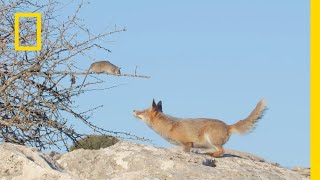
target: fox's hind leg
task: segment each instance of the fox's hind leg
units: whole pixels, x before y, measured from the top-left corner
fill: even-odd
[[[191,148],[193,147],[193,143],[192,142],[189,142],[181,144],[183,145],[183,150],[186,152],[190,152]]]
[[[224,150],[222,146],[220,145],[216,145],[216,149],[218,149],[214,152],[208,153],[206,154],[214,157],[218,157],[222,155],[222,153],[223,155],[225,151]]]

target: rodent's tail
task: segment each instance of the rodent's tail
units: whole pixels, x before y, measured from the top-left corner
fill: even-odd
[[[80,87],[78,92],[81,92],[81,90],[89,73],[91,68],[91,66],[87,71],[87,72],[83,81]]]
[[[248,117],[242,120],[241,120],[234,124],[229,126],[229,131],[232,133],[244,134],[254,129],[254,126],[257,121],[262,118],[263,114],[266,109],[265,106],[266,102],[265,99],[262,99],[256,106],[255,108]]]

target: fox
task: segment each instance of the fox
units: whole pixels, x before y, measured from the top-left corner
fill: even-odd
[[[133,110],[133,115],[137,118],[143,121],[152,129],[170,143],[181,146],[185,152],[190,152],[191,148],[199,149],[203,149],[207,151],[205,154],[215,157],[221,157],[225,152],[223,146],[229,139],[231,135],[235,133],[240,134],[245,134],[251,132],[254,128],[258,120],[262,118],[266,108],[266,100],[264,99],[260,100],[249,116],[231,125],[228,125],[222,121],[217,119],[201,118],[177,118],[164,114],[162,110],[162,100],[157,103],[153,99],[151,107],[141,111]]]

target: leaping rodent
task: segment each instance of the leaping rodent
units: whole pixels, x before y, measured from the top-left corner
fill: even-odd
[[[117,74],[117,75],[121,74],[120,69],[122,69],[118,67],[108,61],[97,61],[99,62],[92,63],[89,69],[88,70],[89,73],[90,69],[94,72],[97,73],[102,73],[113,74]]]
[[[122,69],[113,64],[108,61],[97,61],[99,62],[92,63],[90,67],[87,71],[86,75],[80,88],[79,90],[80,92],[91,69],[94,73],[101,73],[112,74],[119,75],[121,74],[120,69]]]

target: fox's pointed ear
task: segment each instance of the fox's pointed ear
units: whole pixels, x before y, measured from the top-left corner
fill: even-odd
[[[162,101],[159,101],[157,104],[157,109],[162,112]]]
[[[152,107],[153,108],[157,108],[157,106],[154,99],[153,98]]]

